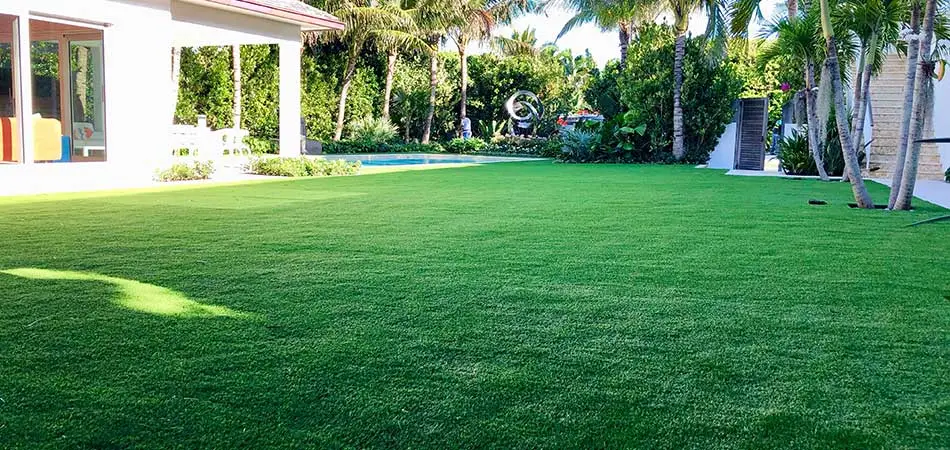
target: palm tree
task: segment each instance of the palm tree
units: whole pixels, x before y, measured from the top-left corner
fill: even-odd
[[[701,10],[709,17],[705,36],[708,41],[714,43],[721,56],[725,43],[726,13],[728,6],[725,0],[668,0],[668,6],[673,18],[673,27],[676,38],[674,58],[673,117],[673,154],[676,159],[682,159],[685,154],[684,135],[685,137],[681,95],[683,80],[683,60],[685,56],[686,35],[691,14],[696,11]]]
[[[498,36],[492,38],[491,45],[493,49],[498,55],[503,57],[522,56],[537,56],[540,50],[536,46],[537,42],[536,33],[534,28],[529,27],[521,31],[513,31],[510,37]]]
[[[342,31],[314,33],[308,33],[303,37],[310,46],[320,40],[335,40],[345,44],[347,62],[343,74],[341,86],[334,140],[341,139],[344,126],[347,95],[355,75],[358,57],[370,39],[375,39],[379,42],[391,42],[404,47],[426,45],[412,33],[413,23],[408,13],[392,3],[377,4],[373,1],[361,0],[333,0],[319,1],[309,0],[312,4],[330,12],[344,23],[345,27]]]
[[[439,44],[445,40],[448,30],[454,19],[453,6],[453,0],[419,0],[415,22],[417,35],[428,44],[427,52],[430,62],[429,68],[430,80],[428,104],[428,109],[421,139],[422,143],[426,144],[430,141],[438,90],[439,78]]]
[[[921,4],[919,0],[911,0],[910,21],[908,25],[907,46],[907,64],[905,74],[904,95],[900,135],[896,155],[894,171],[892,175],[891,186],[888,203],[888,208],[893,209],[897,200],[899,189],[902,179],[913,106],[913,96],[919,52],[919,39],[921,15]]]
[[[837,40],[831,21],[831,8],[828,0],[820,0],[820,18],[822,32],[826,45],[825,69],[822,74],[822,83],[829,83],[835,110],[835,118],[845,162],[845,174],[849,178],[856,203],[860,208],[873,208],[874,204],[868,192],[861,174],[856,151],[853,142],[845,108],[844,95],[838,56]]]
[[[790,57],[804,67],[804,75],[805,89],[804,94],[807,120],[809,124],[807,128],[808,140],[821,180],[826,182],[829,178],[823,164],[822,140],[818,136],[823,136],[824,131],[819,129],[819,121],[816,105],[815,65],[822,58],[821,39],[818,26],[819,16],[816,8],[810,8],[807,14],[799,20],[790,18],[782,19],[767,26],[763,33],[763,37],[775,36],[777,38],[763,48],[759,56],[760,65],[764,68],[766,62],[779,58]]]
[[[864,126],[867,113],[871,76],[880,72],[888,50],[899,46],[899,32],[907,11],[905,0],[847,0],[842,11],[847,27],[858,37],[860,44],[859,62],[854,80],[854,98],[852,109],[852,129],[856,153],[864,147]]]
[[[926,116],[933,106],[933,84],[932,77],[934,73],[935,63],[931,54],[936,10],[936,0],[927,0],[923,21],[918,52],[918,56],[920,60],[915,77],[913,95],[913,106],[910,117],[909,133],[903,170],[899,185],[892,185],[891,190],[899,190],[892,208],[906,210],[910,209],[916,180],[921,143],[917,141],[923,136],[923,128]]]
[[[456,45],[460,62],[460,103],[459,118],[460,122],[467,117],[467,95],[468,73],[467,48],[471,43],[489,39],[496,25],[507,23],[517,15],[535,10],[536,6],[533,0],[455,0],[446,6],[450,6],[451,24],[448,33]]]
[[[617,30],[619,39],[620,61],[620,68],[626,67],[627,54],[631,39],[635,35],[639,24],[654,21],[658,15],[663,5],[662,1],[652,0],[563,0],[561,3],[565,8],[577,12],[563,26],[557,37],[559,39],[578,26],[589,23],[593,23],[604,31]]]

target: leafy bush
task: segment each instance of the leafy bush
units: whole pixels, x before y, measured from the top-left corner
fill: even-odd
[[[214,171],[213,161],[194,161],[190,163],[182,162],[177,162],[173,164],[167,169],[157,171],[155,175],[155,180],[163,182],[197,180],[204,180],[209,178]]]
[[[495,140],[483,150],[479,153],[486,153],[502,155],[525,156],[556,157],[560,154],[561,143],[559,138],[555,137],[546,138],[540,137],[531,137],[505,136]]]
[[[258,155],[263,154],[275,154],[279,153],[279,141],[272,139],[249,136],[244,139],[244,140],[252,154]]]
[[[673,130],[673,68],[675,45],[675,37],[670,27],[661,25],[648,25],[640,31],[638,44],[630,47],[626,69],[618,79],[622,106],[632,114],[631,122],[646,125],[645,135],[632,141],[635,146],[648,145],[650,161],[662,162],[675,161],[672,156]],[[733,103],[742,87],[742,81],[734,76],[732,67],[727,64],[709,64],[711,56],[706,41],[701,38],[687,38],[683,69],[682,107],[684,116],[686,153],[681,162],[690,164],[705,163],[734,114]]]
[[[577,162],[591,162],[597,159],[598,150],[600,145],[601,136],[597,133],[580,129],[565,131],[561,133],[562,149],[559,159],[566,161]]]
[[[485,149],[487,145],[486,142],[478,138],[463,139],[459,138],[455,138],[445,144],[444,148],[447,152],[460,154],[465,153],[477,153],[480,151]]]
[[[372,153],[441,153],[446,150],[438,143],[425,144],[417,143],[394,144],[344,140],[344,141],[329,142],[323,143],[323,154],[349,154]]]
[[[360,161],[352,162],[341,160],[328,160],[320,158],[310,158],[302,156],[294,158],[282,157],[262,157],[251,160],[247,167],[248,171],[256,174],[274,176],[296,177],[315,176],[344,175],[352,175],[358,173],[361,166]]]
[[[374,144],[387,143],[394,141],[398,134],[398,128],[386,119],[382,118],[365,117],[365,118],[355,121],[350,124],[350,137],[351,141],[370,143]]]
[[[778,145],[778,152],[777,156],[785,173],[791,175],[818,175],[817,167],[808,145],[807,134],[795,132],[790,136],[783,138]]]

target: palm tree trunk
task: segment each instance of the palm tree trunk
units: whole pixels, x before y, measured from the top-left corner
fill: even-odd
[[[859,60],[855,76],[854,78],[855,82],[853,93],[851,117],[851,132],[853,136],[856,133],[857,119],[859,112],[859,104],[862,97],[863,83],[864,74],[867,68],[867,51],[868,47],[867,42],[863,41],[861,43]]]
[[[857,102],[854,107],[856,111],[855,117],[853,120],[855,154],[858,155],[864,150],[864,129],[868,106],[870,83],[874,61],[869,58],[862,73],[862,78],[856,82],[861,85],[861,94]],[[872,33],[869,44],[867,47],[869,53],[873,56],[878,40],[877,33]]]
[[[242,96],[242,81],[241,52],[240,45],[232,45],[232,58],[233,94],[232,117],[233,128],[241,128],[242,106],[241,102]]]
[[[823,163],[823,149],[819,135],[818,125],[819,121],[817,110],[817,96],[813,89],[815,86],[814,61],[808,60],[805,67],[805,73],[806,77],[805,82],[806,87],[805,96],[806,112],[808,123],[808,128],[807,128],[809,144],[821,181],[828,181],[829,177]]]
[[[620,69],[625,69],[627,60],[628,52],[631,36],[629,23],[622,21],[619,24],[619,32],[620,64]]]
[[[678,160],[682,159],[685,155],[684,136],[684,125],[683,112],[681,102],[681,93],[683,81],[683,61],[685,54],[685,48],[686,38],[685,33],[676,36],[674,67],[673,110],[673,146],[672,150],[674,157]]]
[[[171,81],[172,117],[173,123],[177,113],[177,106],[180,87],[181,55],[182,47],[173,47],[171,53],[172,62],[171,63]],[[84,58],[79,60],[84,61]]]
[[[433,49],[430,56],[430,86],[428,110],[425,123],[421,142],[425,144],[429,143],[430,139],[437,97],[438,81],[438,72],[439,56],[436,50],[437,46],[433,44]]]
[[[922,138],[926,112],[930,109],[926,103],[934,101],[929,92],[932,87],[931,77],[934,69],[934,62],[930,60],[936,8],[936,0],[927,0],[918,55],[919,59],[914,89],[913,108],[911,115],[910,124],[911,133],[908,138],[908,147],[905,158],[904,171],[895,204],[893,209],[910,210],[916,181],[921,144],[916,141]]]
[[[467,39],[461,39],[458,43],[458,49],[460,60],[460,72],[461,76],[460,83],[460,103],[459,130],[461,130],[461,120],[467,117],[467,95],[468,73],[468,67],[466,49]]]
[[[394,48],[388,51],[387,60],[387,73],[386,75],[382,110],[381,116],[388,121],[390,118],[390,106],[394,75],[398,53]]]
[[[855,153],[845,109],[844,95],[837,53],[837,47],[831,24],[828,0],[820,0],[822,29],[826,43],[826,63],[829,75],[835,107],[836,124],[838,129],[845,163],[845,171],[849,177],[854,197],[859,208],[873,208],[874,204],[861,177],[859,164]]]
[[[909,139],[911,117],[913,108],[914,89],[917,67],[919,50],[920,8],[918,2],[913,2],[911,21],[911,33],[908,40],[907,55],[907,63],[905,75],[903,109],[899,141],[895,159],[895,165],[892,177],[888,205],[888,209],[893,209],[896,203],[904,171],[904,161],[906,157],[907,144]]]
[[[358,46],[354,45],[349,53],[347,66],[344,73],[339,101],[336,126],[333,140],[338,141],[341,139],[344,126],[346,101],[351,84],[355,74],[355,70],[357,55],[357,50]]]

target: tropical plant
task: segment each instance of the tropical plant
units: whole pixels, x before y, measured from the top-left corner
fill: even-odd
[[[874,204],[868,192],[861,174],[856,150],[851,135],[848,118],[845,111],[844,92],[838,57],[837,39],[831,21],[831,8],[828,0],[820,0],[821,25],[822,33],[826,43],[825,63],[821,83],[828,86],[834,105],[835,119],[845,160],[846,170],[844,176],[850,181],[856,204],[862,208],[873,208]]]
[[[681,159],[685,156],[686,150],[684,140],[685,135],[682,102],[683,72],[683,61],[686,50],[686,35],[691,14],[700,9],[706,14],[708,19],[705,37],[717,50],[712,52],[713,56],[721,56],[725,45],[725,39],[726,15],[728,8],[726,0],[668,0],[668,7],[673,16],[673,28],[676,38],[673,66],[674,76],[673,99],[673,154],[676,159]]]
[[[359,56],[365,45],[371,40],[382,45],[389,46],[425,48],[427,44],[414,33],[415,29],[412,15],[394,1],[378,4],[374,1],[356,0],[309,0],[312,4],[330,12],[344,23],[344,29],[339,31],[325,32],[309,32],[304,35],[305,40],[310,46],[319,41],[337,41],[345,44],[347,57],[341,83],[334,140],[339,140],[343,133],[347,98],[354,77]]]
[[[213,161],[200,161],[196,160],[191,162],[176,162],[166,169],[157,171],[154,177],[156,181],[166,182],[179,181],[202,180],[208,179],[215,171]]]
[[[491,46],[493,51],[501,57],[509,57],[520,56],[533,57],[539,54],[540,50],[537,46],[536,32],[534,28],[529,27],[521,31],[513,31],[510,37],[500,36],[496,36],[491,39]]]
[[[461,0],[445,5],[450,13],[448,22],[451,23],[448,33],[457,47],[459,58],[460,76],[459,85],[460,99],[458,121],[467,117],[468,92],[468,66],[467,49],[470,43],[484,41],[490,38],[493,30],[498,24],[505,24],[518,15],[535,10],[536,6],[534,0]]]
[[[817,162],[809,149],[809,141],[810,139],[798,132],[793,132],[792,136],[787,136],[779,141],[777,157],[784,173],[791,175],[813,175],[818,173],[818,167]],[[826,173],[823,178],[828,178]]]
[[[822,180],[828,181],[829,177],[825,171],[822,156],[819,121],[815,80],[815,64],[823,58],[818,23],[820,19],[817,8],[811,7],[803,18],[792,20],[787,18],[772,22],[764,28],[763,37],[776,37],[773,41],[765,46],[760,54],[760,66],[763,70],[767,63],[782,58],[792,58],[796,64],[804,68],[804,94],[807,119],[810,125],[807,131],[807,139],[818,174]]]
[[[394,125],[390,123],[388,119],[382,118],[365,117],[350,124],[350,139],[354,141],[373,143],[386,143],[391,142],[398,136],[398,128]]]
[[[455,138],[444,145],[445,151],[451,153],[465,154],[466,153],[476,153],[486,148],[488,144],[483,140],[476,138],[465,139],[459,138]]]
[[[562,152],[558,159],[567,161],[578,162],[590,162],[594,160],[600,144],[600,134],[595,132],[578,129],[573,130],[568,130],[561,133]]]
[[[638,27],[642,24],[653,22],[662,10],[663,2],[656,0],[561,0],[559,4],[576,13],[563,26],[557,37],[558,40],[577,27],[589,23],[594,24],[603,31],[610,31],[617,30],[619,40],[620,68],[626,67],[627,56],[631,38],[637,34]]]
[[[622,108],[632,114],[633,123],[647,125],[643,141],[644,161],[669,162],[676,161],[698,164],[707,162],[710,153],[715,147],[726,126],[734,117],[733,103],[742,88],[742,81],[735,77],[730,64],[707,64],[710,58],[709,49],[704,38],[691,38],[686,41],[684,58],[689,69],[683,79],[682,98],[685,121],[689,126],[684,130],[685,154],[679,159],[672,154],[673,130],[673,112],[671,107],[674,85],[669,69],[674,58],[675,38],[673,30],[667,26],[652,25],[642,29],[639,44],[631,47],[627,70],[620,77],[618,81]]]

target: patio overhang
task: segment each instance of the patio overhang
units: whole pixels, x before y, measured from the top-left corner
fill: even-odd
[[[186,2],[239,13],[246,15],[251,15],[293,24],[300,26],[301,31],[319,31],[340,30],[344,29],[344,24],[334,16],[319,9],[308,5],[298,0],[182,0]]]

